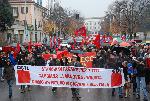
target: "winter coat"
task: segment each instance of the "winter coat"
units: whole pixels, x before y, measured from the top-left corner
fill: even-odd
[[[60,66],[60,62],[58,60],[54,59],[49,62],[49,66]]]
[[[8,65],[4,67],[3,75],[4,79],[9,80],[13,80],[15,76],[15,73],[13,68],[10,64],[8,67]]]
[[[24,55],[19,54],[16,59],[17,60],[17,64],[20,65],[24,65],[24,58],[26,58],[22,56]]]
[[[145,71],[146,73],[145,69],[145,65],[138,63],[137,66],[136,70],[137,68],[137,72],[136,76],[139,77],[145,77]]]
[[[35,65],[38,66],[45,66],[46,64],[45,60],[41,57],[37,57],[35,60]]]
[[[1,57],[0,60],[0,68],[6,66],[6,63],[7,57]]]

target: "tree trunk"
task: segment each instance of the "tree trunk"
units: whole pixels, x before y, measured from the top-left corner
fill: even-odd
[[[7,33],[4,32],[0,32],[0,47],[3,46],[7,45],[5,34]]]

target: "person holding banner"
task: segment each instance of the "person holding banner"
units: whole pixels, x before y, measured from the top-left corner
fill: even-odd
[[[45,66],[46,64],[45,60],[42,58],[42,54],[37,54],[37,57],[35,59],[35,65],[38,66]]]
[[[17,55],[16,59],[17,61],[17,65],[25,65],[25,60],[24,62],[25,58],[25,54],[22,52],[21,52]],[[21,93],[24,93],[25,91],[25,85],[21,85]]]
[[[70,66],[78,67],[82,67],[81,62],[80,64],[80,59],[76,59],[79,57],[75,55],[73,55],[72,59],[72,63],[71,61]],[[75,88],[71,88],[72,92],[72,96],[74,96],[71,98],[77,98],[77,100],[80,100],[78,99],[82,97],[79,96],[79,89]]]
[[[29,62],[33,61],[29,58],[29,54],[23,53],[25,52],[20,52],[20,55],[19,53],[16,59],[17,59],[17,64],[20,65],[31,65],[31,63]],[[25,85],[21,85],[21,93],[25,93],[26,92],[25,87]],[[28,84],[27,87],[28,91],[31,91],[31,88]]]
[[[12,89],[13,81],[15,77],[15,72],[14,74],[13,66],[11,64],[10,60],[7,60],[7,64],[4,66],[4,70],[3,74],[5,74],[3,76],[5,77],[3,78],[7,80],[7,82],[9,89],[9,97],[11,100],[12,94]]]
[[[53,57],[53,59],[50,59],[48,65],[51,66],[60,66],[60,61],[56,58],[58,57]],[[57,87],[53,87],[52,90],[53,93],[56,93],[57,89]]]

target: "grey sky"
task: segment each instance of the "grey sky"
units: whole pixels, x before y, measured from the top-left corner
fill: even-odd
[[[62,6],[66,8],[78,10],[80,13],[81,11],[81,16],[88,17],[103,17],[105,15],[105,11],[107,11],[109,5],[114,1],[116,0],[57,0],[60,1]],[[43,0],[44,4],[44,7],[47,3],[45,2],[48,0]]]
[[[103,17],[105,15],[105,11],[107,11],[109,5],[114,1],[116,0],[59,0],[61,1],[61,5],[67,8],[75,9],[81,12],[82,16],[87,17]]]

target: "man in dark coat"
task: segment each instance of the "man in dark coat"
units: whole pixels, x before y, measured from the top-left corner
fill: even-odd
[[[7,57],[3,52],[0,57],[0,77],[1,81],[4,81],[3,76],[3,74],[4,66],[6,66],[7,62],[6,63]]]
[[[13,97],[12,96],[12,90],[13,80],[15,76],[13,75],[15,74],[13,68],[13,67],[10,62],[10,60],[7,60],[7,64],[4,68],[4,70],[3,75],[4,73],[4,79],[8,80],[7,81],[7,83],[9,87],[9,98]]]
[[[35,57],[35,65],[38,66],[45,66],[46,65],[46,61],[43,59],[41,54],[38,54],[36,59]]]
[[[146,87],[145,74],[145,69],[146,71],[145,66],[146,68],[145,61],[144,62],[143,58],[139,57],[137,61],[137,73],[136,78],[137,88],[137,92],[136,90],[137,95],[136,98],[139,99],[140,99],[140,89],[142,89],[144,96],[144,101],[148,101],[148,95]]]

